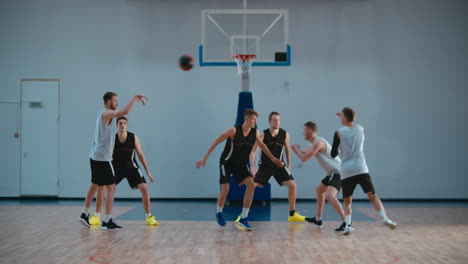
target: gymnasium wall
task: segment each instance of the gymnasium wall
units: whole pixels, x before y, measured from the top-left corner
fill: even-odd
[[[260,113],[259,128],[266,129],[268,113],[273,110],[282,113],[282,126],[291,133],[292,143],[306,144],[302,137],[302,124],[308,120],[317,121],[320,135],[331,141],[333,133],[340,125],[334,114],[346,105],[357,109],[357,122],[365,126],[367,159],[378,193],[382,198],[468,198],[467,185],[468,141],[466,137],[467,65],[467,3],[463,0],[366,0],[274,0],[268,1],[250,0],[249,8],[288,8],[290,13],[290,43],[293,49],[293,67],[254,68],[251,79],[255,107]],[[151,98],[147,107],[137,106],[129,116],[129,130],[138,134],[156,182],[149,187],[152,197],[215,197],[218,192],[218,161],[222,145],[211,156],[205,169],[197,171],[195,164],[218,134],[234,123],[240,80],[235,68],[197,67],[189,72],[182,72],[176,65],[178,56],[185,53],[195,55],[200,41],[200,8],[240,8],[240,1],[142,0],[59,1],[5,0],[0,2],[0,101],[16,101],[19,97],[19,80],[25,78],[61,78],[61,119],[59,197],[83,197],[90,183],[89,154],[97,110],[102,107],[101,95],[108,90],[117,91],[121,107],[136,93],[143,93]],[[15,105],[0,103],[2,150],[0,154],[0,196],[19,196],[19,142],[12,137],[17,118]],[[293,174],[298,182],[298,198],[314,198],[314,188],[325,175],[313,159],[300,167],[298,158],[293,157]],[[139,192],[132,192],[125,183],[118,187],[117,197],[139,197]],[[287,198],[287,190],[279,187],[272,181],[273,198]],[[364,197],[359,190],[357,197]]]

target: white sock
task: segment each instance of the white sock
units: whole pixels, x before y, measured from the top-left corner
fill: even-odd
[[[321,219],[322,221],[322,217],[316,217],[316,220],[320,221]]]
[[[381,217],[382,220],[384,220],[388,218],[387,216],[384,208],[382,208],[382,210],[378,212],[380,217]]]
[[[217,213],[221,213],[220,212],[222,213],[223,209],[224,206],[221,206],[217,205]]]
[[[107,222],[113,217],[110,215],[105,215],[104,217],[104,221]]]
[[[153,215],[151,213],[147,213],[146,215],[145,213],[146,218],[150,217],[151,216]]]
[[[351,215],[345,215],[345,221],[347,225],[351,225]]]
[[[96,215],[99,219],[100,217],[100,213],[96,212],[93,214]]]
[[[248,216],[249,210],[251,209],[247,208],[243,208],[242,211],[241,217],[243,218],[247,218]]]
[[[84,207],[82,212],[86,214],[87,216],[89,213],[89,208],[85,207]]]

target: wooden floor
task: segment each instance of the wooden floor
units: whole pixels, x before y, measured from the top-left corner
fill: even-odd
[[[104,264],[135,263],[175,263],[269,264],[280,263],[415,263],[427,264],[450,263],[468,263],[468,208],[392,208],[387,210],[400,225],[398,229],[392,231],[377,222],[367,221],[355,221],[356,232],[349,236],[343,236],[332,231],[340,222],[326,222],[323,228],[319,229],[308,223],[289,224],[285,222],[250,222],[255,229],[251,232],[240,231],[230,222],[226,228],[219,227],[215,222],[203,221],[171,221],[161,222],[161,226],[153,228],[146,227],[142,221],[119,221],[125,228],[118,230],[95,230],[82,227],[77,220],[80,207],[76,206],[0,206],[1,241],[0,246],[0,263],[32,263],[36,264],[73,263],[99,263]],[[115,215],[124,213],[131,208],[115,207]],[[358,208],[363,213],[375,217],[371,208]]]

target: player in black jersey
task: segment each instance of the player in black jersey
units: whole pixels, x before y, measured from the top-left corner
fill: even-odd
[[[143,153],[139,139],[135,134],[127,131],[127,118],[123,117],[119,117],[117,120],[117,124],[118,132],[115,139],[112,164],[115,169],[115,184],[117,185],[125,178],[126,178],[131,188],[140,190],[142,195],[142,201],[146,215],[146,225],[158,226],[159,224],[151,213],[150,210],[150,198],[146,181],[141,172],[135,156],[135,152],[137,154],[151,182],[155,181],[150,171]]]
[[[229,179],[232,174],[237,184],[242,185],[246,185],[246,191],[244,197],[242,214],[239,221],[235,223],[246,230],[252,230],[251,226],[247,222],[248,213],[252,203],[255,188],[255,184],[249,170],[248,164],[250,154],[256,142],[266,155],[279,167],[285,166],[281,161],[274,157],[260,138],[258,130],[255,127],[258,116],[257,112],[251,109],[247,109],[244,114],[244,123],[230,128],[220,135],[211,145],[204,157],[195,164],[197,168],[204,167],[209,156],[219,143],[226,140],[225,148],[220,159],[220,180],[221,190],[217,202],[217,212],[216,217],[219,225],[223,226],[227,225],[222,214],[222,210],[224,206],[229,189]]]
[[[282,161],[286,166],[282,168],[278,168],[262,151],[260,160],[258,172],[255,167],[255,157],[259,146],[255,144],[250,156],[250,164],[251,172],[254,177],[255,183],[259,186],[264,187],[272,176],[274,177],[279,185],[288,187],[288,197],[290,209],[288,219],[289,222],[303,222],[305,217],[296,212],[296,184],[293,177],[290,172],[290,166],[291,154],[289,133],[282,129],[280,127],[281,118],[279,112],[272,112],[269,116],[269,120],[270,128],[263,131],[264,132],[259,135],[263,142],[274,156],[276,158]],[[287,163],[284,163],[284,153],[286,156]]]

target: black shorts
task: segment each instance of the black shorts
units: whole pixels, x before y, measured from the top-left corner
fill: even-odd
[[[227,161],[220,161],[220,177],[219,182],[220,184],[224,184],[229,183],[230,178],[231,174],[234,178],[237,184],[239,185],[247,178],[252,176],[248,167],[247,164],[243,165],[233,165],[231,162]]]
[[[323,184],[328,187],[328,186],[332,186],[336,188],[339,192],[340,191],[341,185],[341,177],[339,173],[332,173],[332,174],[325,177],[321,182]]]
[[[375,190],[371,179],[369,174],[368,173],[364,173],[364,174],[355,175],[348,178],[343,179],[341,182],[343,190],[343,198],[346,198],[352,196],[354,191],[355,187],[359,184],[364,192],[365,193],[371,193],[375,194]]]
[[[90,159],[91,173],[91,181],[93,184],[97,184],[98,186],[111,185],[115,183],[114,174],[114,170],[111,162],[109,161],[97,161]]]
[[[294,180],[294,178],[286,167],[280,168],[278,167],[274,168],[268,167],[264,167],[260,166],[255,177],[254,181],[259,184],[263,186],[265,186],[268,182],[272,176],[273,176],[279,185],[282,186],[284,182],[290,180]]]
[[[118,185],[122,180],[126,178],[130,187],[133,189],[137,189],[139,184],[143,183],[147,183],[139,168],[125,168],[123,169],[117,169],[116,171],[115,184]]]

